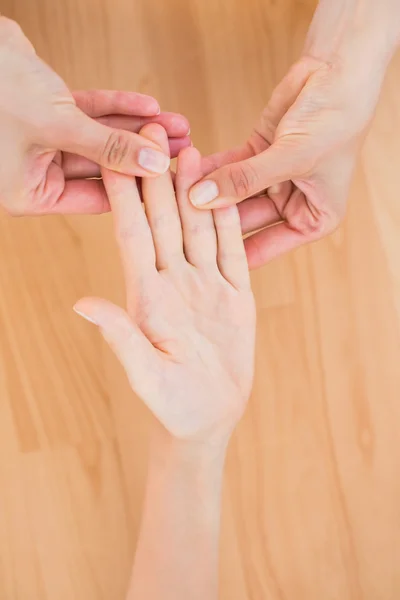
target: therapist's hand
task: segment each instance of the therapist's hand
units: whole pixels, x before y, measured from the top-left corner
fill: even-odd
[[[375,0],[319,0],[307,37],[302,57],[291,69],[275,90],[253,133],[242,147],[210,157],[203,164],[204,180],[191,189],[191,201],[199,207],[210,208],[241,202],[239,209],[244,233],[250,233],[245,242],[249,264],[253,269],[304,243],[314,241],[333,231],[344,215],[349,188],[357,155],[375,109],[387,67],[400,41],[400,16],[397,0],[382,0],[377,9]]]
[[[255,268],[304,243],[314,241],[334,231],[344,215],[349,188],[357,154],[378,99],[383,73],[364,81],[355,70],[356,65],[348,66],[327,64],[312,58],[303,58],[290,71],[276,89],[257,126],[244,146],[206,158],[203,165],[206,178],[191,189],[192,203],[201,208],[221,207],[240,202],[239,208],[244,233],[256,232],[244,241],[250,266]]]
[[[155,176],[168,170],[170,162],[169,156],[155,143],[138,135],[138,131],[148,122],[157,122],[166,129],[169,137],[171,155],[175,156],[181,148],[190,145],[188,122],[184,117],[170,113],[160,113],[159,105],[153,98],[130,92],[92,91],[71,93],[60,77],[37,56],[32,45],[15,22],[0,16],[0,205],[13,215],[100,213],[110,210],[108,200],[101,180],[87,179],[101,175],[99,165],[127,174],[145,177]]]

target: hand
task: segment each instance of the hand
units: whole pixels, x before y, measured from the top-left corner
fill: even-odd
[[[86,298],[76,303],[75,310],[98,325],[102,333],[118,356],[126,371],[133,389],[144,401],[171,434],[183,441],[226,441],[245,408],[252,386],[255,328],[255,311],[237,207],[204,212],[195,209],[188,200],[188,190],[201,173],[201,158],[197,150],[188,147],[179,155],[176,179],[176,197],[170,172],[156,179],[142,180],[142,191],[146,214],[143,210],[134,178],[103,170],[103,178],[113,211],[125,275],[127,292],[127,312],[104,300]],[[168,147],[165,131],[157,125],[148,125],[141,133],[167,153]]]
[[[377,103],[385,69],[377,70],[372,77],[360,68],[359,61],[336,62],[328,63],[306,56],[295,64],[274,92],[257,127],[243,147],[209,157],[203,164],[204,180],[193,187],[190,193],[191,201],[201,209],[227,206],[241,201],[239,208],[244,234],[255,232],[244,241],[250,267],[256,268],[278,256],[305,243],[314,241],[334,231],[344,215],[348,193],[357,154]]]
[[[150,97],[128,92],[95,91],[70,93],[64,82],[36,55],[32,46],[16,23],[0,16],[0,204],[9,212],[16,215],[58,213],[100,213],[110,209],[102,181],[86,179],[101,176],[97,164],[132,175],[149,176],[168,170],[169,159],[156,144],[136,134],[144,124],[153,121],[163,125],[171,138],[171,152],[174,157],[181,148],[190,145],[188,121],[181,116],[167,113],[161,114],[158,103]]]

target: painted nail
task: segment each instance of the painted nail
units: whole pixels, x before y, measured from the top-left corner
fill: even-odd
[[[98,323],[93,319],[85,314],[76,308],[74,306],[73,309],[76,313],[77,314],[82,317],[89,322],[95,325],[98,325]]]
[[[138,161],[139,165],[150,172],[161,174],[165,173],[168,169],[170,165],[170,161],[169,157],[162,153],[158,151],[154,150],[150,148],[142,148],[139,154]]]
[[[189,197],[192,203],[196,206],[200,206],[205,205],[216,199],[219,195],[219,190],[217,184],[213,181],[209,180],[201,183],[194,187],[190,193]]]

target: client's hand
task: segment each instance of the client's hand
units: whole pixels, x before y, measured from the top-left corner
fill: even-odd
[[[252,383],[255,329],[255,310],[237,206],[211,211],[197,211],[188,200],[188,189],[201,177],[201,156],[195,148],[186,148],[179,156],[176,180],[176,196],[170,172],[156,179],[145,179],[142,183],[144,211],[134,178],[103,170],[103,179],[112,207],[125,274],[127,291],[127,312],[105,300],[86,298],[76,303],[75,310],[96,324],[123,364],[133,388],[173,436],[182,440],[225,443],[243,412],[249,397]],[[159,125],[147,125],[141,134],[168,153],[168,141],[164,130]]]

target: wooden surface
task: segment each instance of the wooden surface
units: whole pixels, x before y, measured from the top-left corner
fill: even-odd
[[[253,275],[259,310],[257,377],[251,406],[231,446],[225,487],[221,571],[223,600],[395,600],[400,597],[400,264],[400,206],[398,184],[400,157],[400,56],[391,67],[378,113],[357,170],[347,221],[333,237],[277,261]],[[93,327],[74,316],[70,307],[82,294],[99,294],[120,301],[124,296],[109,216],[85,218],[0,219],[0,599],[5,600],[123,600],[130,571],[139,521],[146,464],[147,435],[151,419],[127,386],[123,373]],[[203,152],[218,150],[243,140],[273,88],[299,51],[313,8],[313,0],[1,0],[2,12],[19,20],[39,52],[75,88],[103,87],[132,89],[156,94],[165,109],[180,110],[190,116],[194,140]]]

